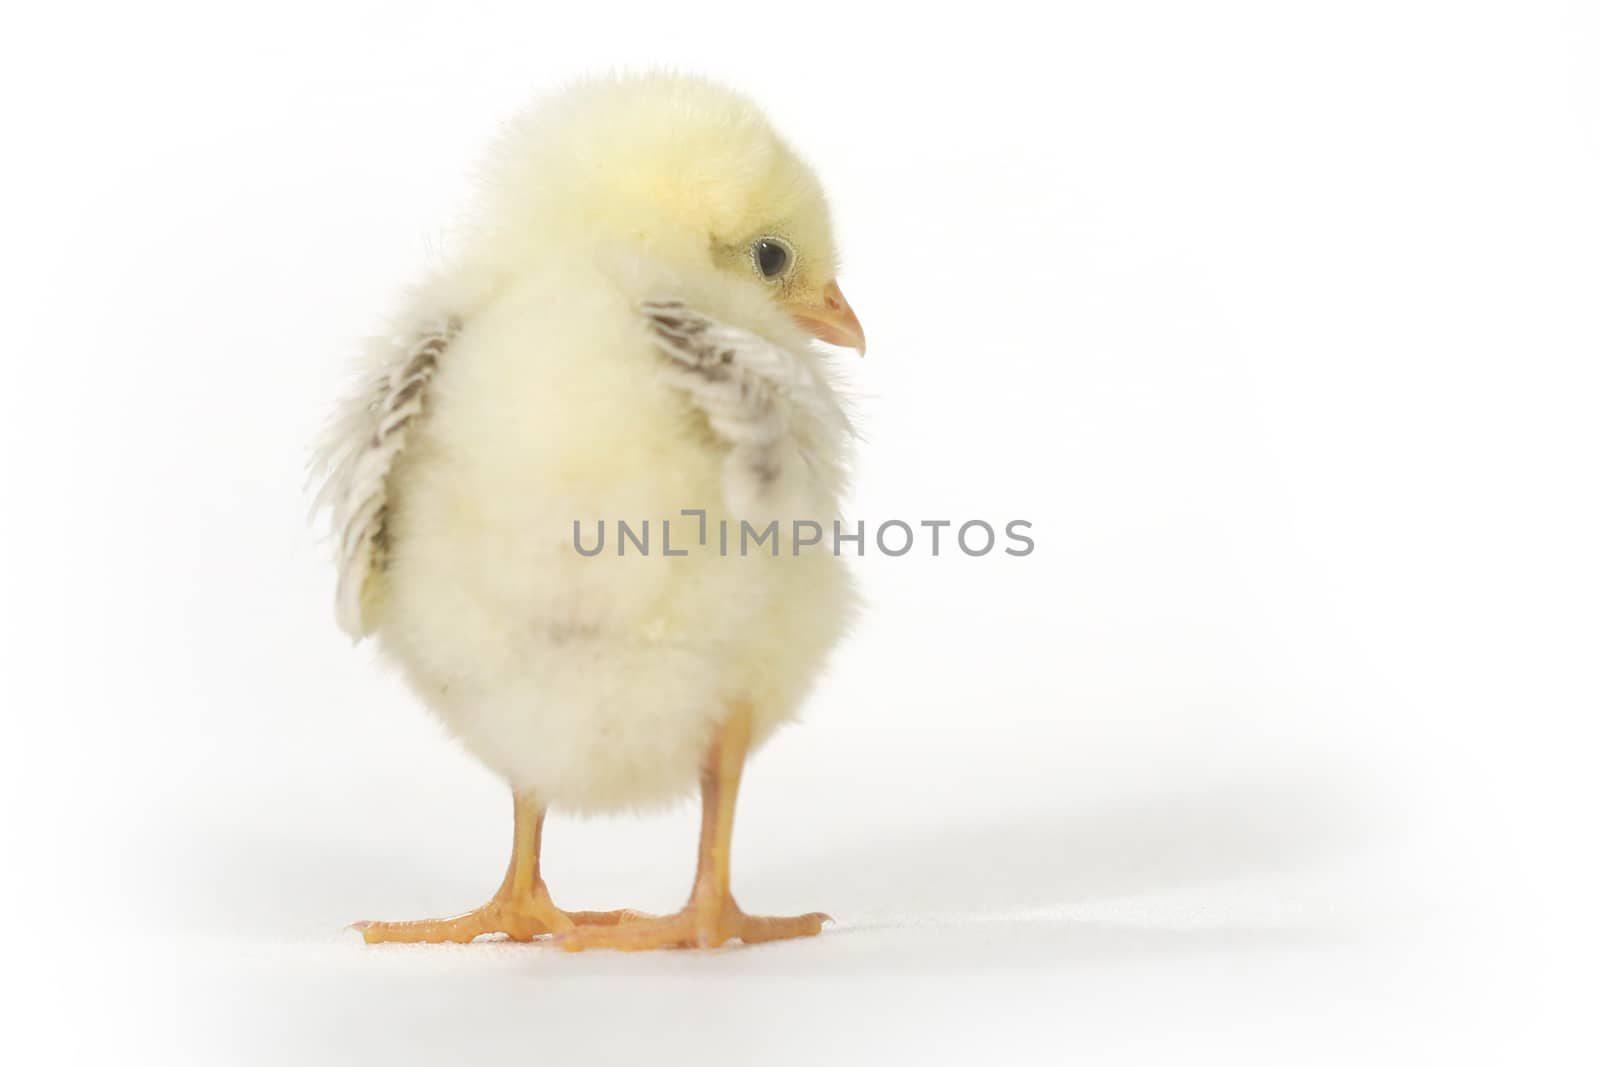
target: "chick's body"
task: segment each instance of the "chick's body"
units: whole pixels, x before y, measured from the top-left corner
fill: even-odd
[[[456,257],[412,298],[393,331],[402,340],[448,321],[426,391],[384,473],[369,574],[358,581],[357,633],[374,633],[425,701],[478,758],[539,804],[591,812],[655,804],[691,790],[731,700],[748,705],[754,742],[791,717],[849,616],[849,577],[829,542],[795,553],[789,539],[795,519],[815,521],[832,534],[846,443],[845,424],[780,410],[781,449],[740,487],[728,439],[661,369],[665,361],[639,314],[640,303],[668,297],[781,350],[832,405],[828,366],[795,319],[794,306],[832,306],[833,243],[816,181],[743,98],[692,78],[648,78],[590,83],[552,101],[509,128],[489,166],[483,199]],[[789,274],[770,280],[749,269],[748,239],[774,233],[794,257]],[[382,440],[382,406],[357,397],[339,422],[348,439]],[[784,539],[775,558],[768,541],[741,554],[740,519],[759,530],[776,518]],[[649,526],[650,552],[618,554],[617,521]],[[376,345],[369,359],[379,379],[406,359],[393,345]],[[592,558],[576,550],[574,524],[590,550],[603,522],[606,547]],[[730,529],[726,555],[718,549],[721,521]]]
[[[553,246],[466,320],[429,389],[430,413],[392,475],[389,560],[375,614],[377,634],[420,692],[476,756],[514,785],[556,806],[596,811],[663,801],[692,789],[713,730],[731,697],[749,699],[757,741],[790,716],[844,623],[850,593],[842,562],[825,550],[773,557],[765,544],[739,555],[739,520],[723,504],[723,452],[652,369],[660,359],[636,322],[638,302],[664,290],[682,295],[733,323],[805,347],[797,328],[715,277],[666,279],[646,262],[618,263],[616,255],[572,241]],[[798,517],[835,515],[836,478],[812,481]],[[618,519],[637,532],[649,522],[649,554],[619,549]],[[591,558],[576,551],[574,523],[588,551],[605,525],[604,549]],[[723,520],[733,534],[726,557],[718,549]],[[683,509],[706,511],[706,545],[700,545],[701,522]]]

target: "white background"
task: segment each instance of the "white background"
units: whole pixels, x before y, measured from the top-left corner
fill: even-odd
[[[7,1060],[137,1063],[1060,1063],[1579,1062],[1592,1035],[1600,453],[1600,14],[1591,3],[1068,4],[1052,13],[994,3],[892,16],[861,4],[542,4],[75,6],[8,15],[0,72],[4,119],[4,743]],[[858,568],[872,606],[805,714],[751,765],[735,851],[737,891],[757,911],[828,910],[840,920],[817,941],[698,954],[564,956],[537,945],[365,948],[343,923],[467,909],[497,884],[509,838],[504,788],[452,745],[396,680],[334,629],[331,566],[305,519],[304,459],[350,353],[439,244],[494,126],[532,96],[586,71],[651,62],[722,76],[762,100],[831,189],[846,259],[842,279],[873,340],[869,359],[848,367],[868,431],[851,512],[864,518],[1031,519],[1039,548],[1030,558],[870,557]],[[688,806],[664,817],[550,823],[546,871],[559,903],[670,909],[688,887],[695,819]]]

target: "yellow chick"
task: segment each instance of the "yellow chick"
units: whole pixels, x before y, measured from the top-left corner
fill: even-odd
[[[589,81],[548,100],[508,127],[490,159],[481,196],[449,263],[412,294],[386,340],[367,351],[359,390],[340,406],[318,458],[339,547],[338,621],[356,640],[372,634],[421,697],[475,755],[512,787],[515,837],[506,879],[486,905],[455,918],[357,924],[367,941],[466,941],[491,932],[522,940],[552,933],[566,948],[706,946],[817,934],[826,915],[761,918],[742,913],[729,890],[729,849],[737,788],[746,753],[792,716],[848,620],[853,594],[833,539],[849,433],[820,340],[865,351],[862,328],[835,281],[837,254],[819,181],[746,98],[696,77],[649,75]],[[704,803],[698,869],[688,905],[674,916],[564,911],[554,906],[539,871],[540,832],[547,807],[589,812],[635,809],[679,798],[698,783]]]

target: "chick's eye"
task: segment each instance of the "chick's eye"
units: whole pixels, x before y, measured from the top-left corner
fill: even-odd
[[[755,242],[751,249],[758,269],[765,278],[774,278],[781,274],[789,263],[790,253],[783,244],[775,240],[763,238]]]

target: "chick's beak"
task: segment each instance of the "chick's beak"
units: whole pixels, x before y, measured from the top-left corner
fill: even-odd
[[[863,357],[867,347],[863,328],[835,280],[830,281],[823,289],[821,302],[817,304],[790,303],[787,310],[799,324],[819,339],[827,343],[856,349]]]

